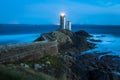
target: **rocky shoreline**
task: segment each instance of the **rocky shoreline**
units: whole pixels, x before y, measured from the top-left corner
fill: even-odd
[[[58,57],[62,60],[61,64],[65,66],[61,69],[64,69],[63,71],[65,71],[64,73],[66,73],[67,77],[68,80],[118,80],[120,79],[120,75],[114,73],[120,71],[119,68],[119,63],[120,65],[119,61],[112,59],[119,59],[119,57],[117,56],[109,56],[111,55],[101,57],[101,59],[98,59],[99,56],[104,54],[108,54],[110,52],[95,53],[89,54],[89,53],[82,55],[81,54],[83,51],[95,48],[95,44],[94,44],[87,42],[87,39],[92,36],[90,35],[84,31],[80,31],[73,33],[65,30],[61,30],[61,31],[49,33],[51,34],[49,35],[57,39],[59,44],[59,52],[61,53]],[[91,41],[96,42],[103,42],[100,40],[90,39]],[[61,37],[62,36],[59,36],[60,33],[64,33],[65,35]],[[64,40],[66,37],[67,34],[68,39]],[[61,70],[58,72],[63,72]],[[117,65],[118,65],[118,66],[114,66]],[[59,76],[60,77],[60,73]],[[61,74],[62,75],[63,73]]]
[[[12,65],[13,68],[14,66],[13,70],[16,69],[20,72],[24,73],[24,71],[19,70],[19,68],[28,69],[30,74],[30,71],[35,73],[34,74],[32,73],[32,79],[30,76],[30,78],[26,76],[28,78],[22,80],[49,80],[47,79],[52,80],[120,80],[120,74],[119,76],[120,68],[120,57],[116,56],[112,56],[110,55],[104,56],[99,59],[98,57],[101,55],[106,54],[110,53],[109,52],[105,52],[99,53],[95,52],[91,54],[81,54],[82,52],[88,50],[93,49],[95,48],[95,44],[88,42],[87,39],[92,36],[90,35],[86,32],[81,30],[82,31],[73,32],[66,30],[58,30],[53,32],[42,34],[44,35],[48,35],[52,38],[57,40],[58,44],[58,48],[59,54],[46,56],[36,61],[22,62],[12,63],[6,64],[1,64],[3,67],[3,65],[7,68],[11,68],[10,66],[8,67],[6,66],[10,65]],[[49,74],[49,77],[43,77],[43,79],[37,78],[39,79],[35,79],[36,74],[40,74],[36,76],[38,77],[43,76],[41,73],[43,73],[48,76]],[[35,42],[40,41],[42,41],[42,37],[40,36],[39,38],[35,40]],[[97,41],[92,39],[92,41],[98,42],[102,42],[99,40],[97,40]],[[18,78],[17,80],[19,80]]]

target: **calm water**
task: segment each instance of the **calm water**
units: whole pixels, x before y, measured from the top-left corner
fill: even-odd
[[[58,29],[60,27],[56,25],[45,25],[47,26],[43,25],[0,25],[0,45],[11,44],[22,43],[31,42],[33,41],[37,38],[43,33],[50,32]],[[72,31],[84,30],[94,35],[93,39],[99,39],[103,41],[101,42],[96,42],[98,48],[91,50],[85,52],[95,52],[93,51],[102,52],[111,51],[110,55],[120,55],[120,26],[102,26],[92,25],[94,26],[86,25],[73,25],[72,27]],[[101,35],[105,37],[99,37],[97,36],[102,36]]]

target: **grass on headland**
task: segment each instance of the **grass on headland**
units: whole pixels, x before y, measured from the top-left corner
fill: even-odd
[[[27,69],[15,66],[17,67],[15,68],[14,68],[6,66],[0,66],[0,80],[57,80],[53,77],[40,72],[38,73],[31,69]]]
[[[28,69],[20,66],[20,63],[10,64],[10,65],[8,64],[4,65],[0,65],[0,80],[67,80],[65,75],[60,77],[59,79],[56,79],[54,75],[50,75],[43,73],[45,72],[39,71],[35,71],[33,68],[34,64],[46,64],[47,61],[49,61],[51,66],[50,69],[49,66],[48,65],[49,70],[51,70],[52,73],[51,67],[54,69],[58,70],[59,73],[59,71],[61,72],[60,68],[61,69],[62,68],[61,65],[61,61],[58,57],[54,56],[47,56],[45,57],[44,57],[37,61],[25,62],[23,62],[31,67],[29,68]]]
[[[33,67],[35,63],[38,64],[46,64],[47,61],[49,61],[51,65],[55,68],[57,68],[61,67],[61,61],[58,57],[54,56],[48,56],[44,57],[37,61],[26,62],[24,63],[29,64],[30,67]]]

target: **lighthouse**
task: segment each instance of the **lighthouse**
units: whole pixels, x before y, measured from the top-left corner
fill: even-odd
[[[65,21],[66,23],[65,18],[65,13],[61,13],[60,16],[60,29],[65,29]]]
[[[71,22],[70,21],[66,21],[66,24],[65,29],[69,30],[70,32],[71,30]]]
[[[65,13],[61,13],[60,16],[60,29],[65,29],[71,31],[71,22],[69,21],[64,20],[67,19],[64,17],[66,17]]]

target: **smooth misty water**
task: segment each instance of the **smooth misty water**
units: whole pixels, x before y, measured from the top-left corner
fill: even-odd
[[[114,35],[108,34],[91,34],[94,36],[92,38],[96,40],[100,40],[103,42],[91,42],[97,44],[96,46],[97,48],[83,52],[83,54],[91,53],[91,54],[95,52],[99,53],[104,52],[109,52],[109,54],[105,54],[100,56],[99,59],[103,56],[108,55],[119,55],[120,57],[120,42],[119,44],[120,40],[120,37]]]
[[[56,25],[45,25],[47,26],[41,25],[0,25],[0,45],[9,44],[23,43],[30,42],[34,41],[34,40],[40,36],[40,34],[53,31],[58,29],[60,27]],[[99,39],[103,41],[101,42],[96,42],[98,48],[91,50],[85,52],[91,52],[91,53],[95,51],[100,52],[112,52],[108,54],[111,55],[120,55],[120,26],[98,26],[92,25],[94,26],[85,25],[87,26],[83,25],[84,26],[77,25],[73,25],[72,27],[72,31],[84,30],[88,32],[89,33],[93,34],[95,36],[92,38],[97,39]]]
[[[35,40],[36,38],[40,36],[40,34],[36,34],[38,33],[34,34],[19,34],[5,35],[0,35],[0,45],[9,44],[23,43],[31,42]]]

